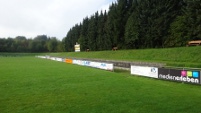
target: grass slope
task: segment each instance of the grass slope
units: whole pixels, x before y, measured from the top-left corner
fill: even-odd
[[[195,46],[193,47],[187,47],[173,48],[153,49],[146,49],[128,50],[108,51],[87,52],[83,52],[77,53],[73,52],[61,53],[52,53],[48,55],[57,56],[68,57],[87,58],[104,59],[115,60],[134,61],[154,62],[166,63],[169,66],[175,66],[188,67],[192,67],[201,68],[201,46]]]
[[[201,90],[200,86],[170,82],[135,76],[125,73],[117,73],[74,65],[48,60],[31,57],[1,57],[0,60],[0,108],[1,113],[140,113],[200,113],[201,103],[200,99],[201,97]]]

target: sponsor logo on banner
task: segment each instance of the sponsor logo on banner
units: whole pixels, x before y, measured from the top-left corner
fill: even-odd
[[[71,64],[73,63],[73,60],[71,59],[65,59],[65,62]]]
[[[84,64],[82,65],[86,66],[90,66],[90,61],[83,61]]]
[[[149,67],[137,66],[133,66],[132,64],[131,69],[131,74],[135,75],[146,76],[147,77],[158,78],[158,68],[154,67]]]
[[[184,82],[198,84],[200,83],[200,71],[194,71],[184,70],[180,70],[168,69],[160,68],[158,74],[158,78],[163,79],[174,81]]]

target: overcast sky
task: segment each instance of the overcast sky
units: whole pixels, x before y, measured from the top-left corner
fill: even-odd
[[[38,35],[44,35],[42,34],[52,37],[57,37],[57,39],[63,39],[66,35],[70,28],[71,28],[76,24],[82,22],[83,18],[87,16],[89,17],[97,11],[104,10],[108,10],[108,8],[111,3],[117,1],[115,0],[0,0],[0,38],[5,38],[10,37],[14,38],[17,36],[24,36],[27,38],[33,38],[37,36]]]

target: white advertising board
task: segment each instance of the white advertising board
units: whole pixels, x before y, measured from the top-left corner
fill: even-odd
[[[56,61],[62,62],[63,61],[62,58],[56,58]]]
[[[50,57],[50,60],[56,60],[56,57]]]
[[[158,68],[154,67],[149,67],[137,66],[131,65],[131,74],[133,75],[137,75],[149,77],[154,78],[158,78]]]
[[[79,65],[92,67],[101,69],[113,71],[114,67],[113,68],[113,64],[99,62],[95,62],[82,60],[73,60],[73,64],[75,64]]]
[[[73,64],[82,65],[83,65],[83,61],[79,60],[73,60]]]
[[[46,56],[37,56],[35,57],[46,59]]]

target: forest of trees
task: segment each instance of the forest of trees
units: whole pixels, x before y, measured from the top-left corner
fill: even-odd
[[[193,40],[201,40],[201,0],[117,0],[117,2],[111,4],[108,11],[95,12],[94,14],[89,17],[85,17],[82,22],[74,25],[67,33],[66,37],[64,37],[62,41],[57,40],[56,37],[48,37],[45,35],[40,35],[32,39],[26,39],[26,37],[20,36],[13,38],[0,38],[0,52],[51,52],[70,51],[74,51],[74,45],[78,42],[81,47],[81,51],[84,51],[88,49],[92,51],[110,50],[114,47],[118,47],[120,49],[132,49],[155,48],[176,47],[185,46],[188,41]]]
[[[201,40],[201,0],[117,0],[117,2],[112,4],[109,8],[109,11],[96,12],[96,13],[89,17],[84,18],[82,22],[72,27],[68,32],[66,36],[63,40],[63,43],[66,51],[74,51],[74,46],[76,42],[80,43],[82,51],[89,49],[93,51],[106,50],[110,50],[116,46],[121,49],[128,49],[149,48],[153,48],[176,47],[185,46],[188,41],[193,40]]]
[[[18,36],[15,38],[0,38],[0,52],[59,52],[64,51],[64,47],[61,41],[58,40],[54,37],[48,37],[45,35],[39,35],[33,39],[26,39],[26,37],[22,36]]]

